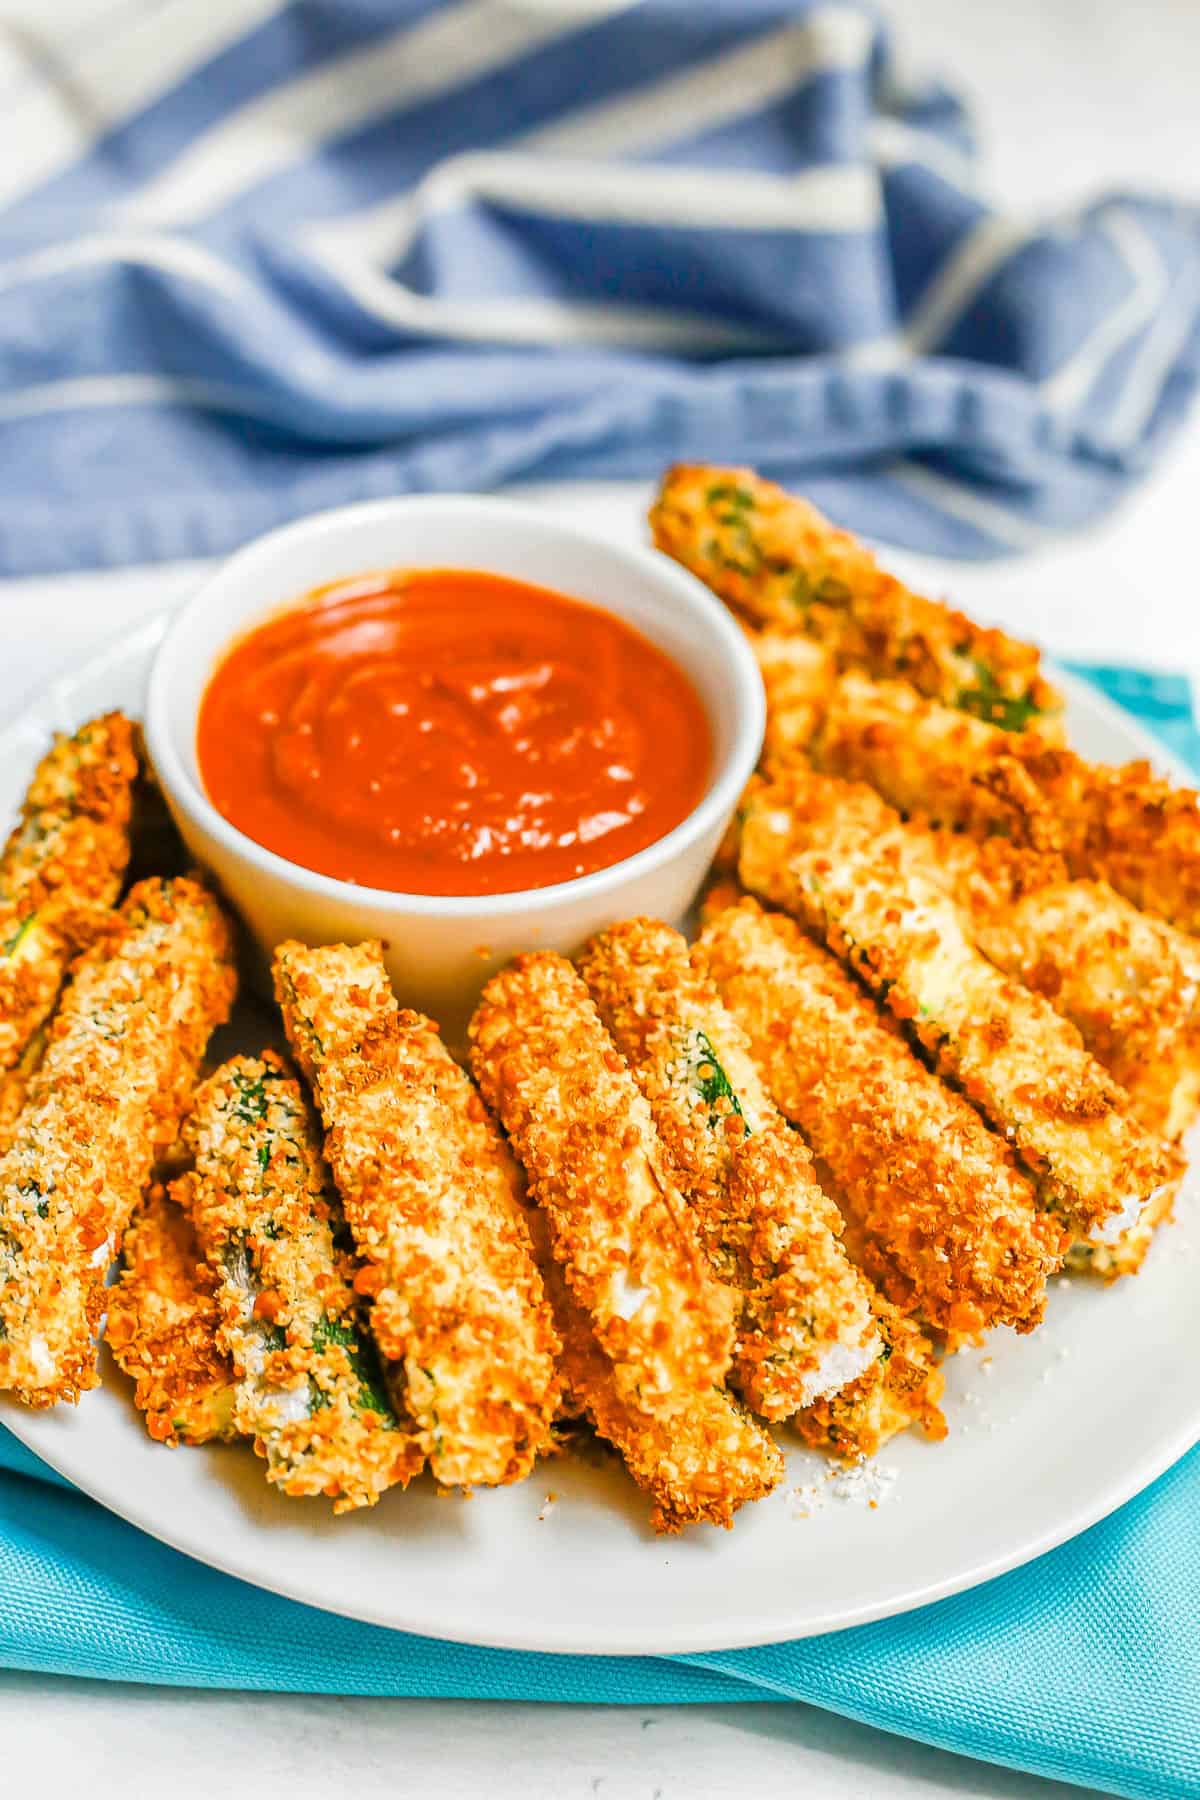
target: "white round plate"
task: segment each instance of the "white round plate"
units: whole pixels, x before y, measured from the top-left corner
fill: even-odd
[[[1163,1229],[1141,1276],[1108,1288],[1056,1279],[1043,1328],[1025,1340],[1004,1332],[948,1363],[946,1442],[899,1439],[854,1481],[831,1480],[825,1459],[789,1443],[787,1481],[766,1500],[741,1512],[729,1534],[702,1527],[677,1540],[655,1539],[646,1522],[647,1504],[618,1467],[552,1460],[520,1487],[441,1498],[427,1481],[385,1497],[376,1509],[335,1520],[325,1503],[285,1501],[268,1488],[249,1448],[163,1449],[146,1437],[123,1380],[104,1356],[105,1385],[75,1408],[37,1415],[0,1402],[0,1420],[48,1463],[115,1513],[198,1560],[295,1600],[391,1628],[479,1644],[552,1652],[651,1654],[741,1647],[832,1631],[904,1611],[987,1580],[1069,1539],[1145,1487],[1200,1438],[1200,1309],[1197,1305],[1200,1205],[1190,1177],[1174,1224]],[[0,736],[0,815],[14,810],[49,732],[116,705],[137,712],[161,619],[49,688]],[[1071,740],[1087,755],[1112,762],[1146,754],[1170,770],[1171,759],[1116,709],[1078,683],[1069,683]],[[251,1048],[272,1028],[264,1017],[241,1027]]]

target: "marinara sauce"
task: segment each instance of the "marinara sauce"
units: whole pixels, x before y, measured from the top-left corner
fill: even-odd
[[[398,892],[478,896],[549,886],[610,866],[658,840],[682,821],[701,799],[711,771],[712,737],[703,705],[687,677],[663,652],[619,618],[556,592],[490,573],[440,569],[367,575],[321,589],[237,639],[211,677],[199,710],[197,752],[203,784],[220,814],[251,839],[302,866],[353,883]]]

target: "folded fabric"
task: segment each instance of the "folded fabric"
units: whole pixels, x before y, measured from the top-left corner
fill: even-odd
[[[9,1433],[0,1433],[0,1571],[0,1667],[164,1684],[343,1693],[656,1705],[691,1701],[800,1699],[939,1747],[1138,1800],[1185,1800],[1200,1793],[1200,1451],[1194,1450],[1139,1498],[1074,1541],[1006,1577],[914,1613],[830,1636],[766,1647],[675,1658],[559,1657],[479,1649],[384,1631],[304,1608],[232,1580],[161,1546],[70,1489]],[[1200,770],[1200,744],[1187,680],[1120,669],[1079,669],[1161,734]]]
[[[168,11],[140,0],[89,32],[47,9],[27,69],[0,78],[0,409],[4,424],[0,572],[8,574],[219,553],[267,527],[320,506],[412,489],[477,488],[524,477],[652,475],[669,458],[752,462],[803,484],[840,519],[894,542],[967,556],[1023,547],[1103,512],[1163,447],[1200,375],[1200,227],[1195,209],[1120,193],[1048,219],[1004,217],[981,190],[964,108],[941,86],[903,87],[874,12],[852,0],[387,0],[222,0],[175,31]]]

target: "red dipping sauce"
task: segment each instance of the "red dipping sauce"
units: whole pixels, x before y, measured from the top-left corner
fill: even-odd
[[[555,592],[494,574],[442,569],[365,575],[317,591],[238,639],[214,671],[201,702],[196,741],[201,778],[216,810],[254,841],[303,867],[361,885],[403,893],[481,895],[541,888],[605,868],[650,845],[681,823],[703,797],[712,766],[712,737],[702,702],[687,677],[660,649],[615,616]]]

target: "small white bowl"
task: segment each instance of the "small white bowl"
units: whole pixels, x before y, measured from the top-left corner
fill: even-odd
[[[457,1040],[483,983],[494,969],[521,949],[550,948],[571,954],[595,931],[618,919],[644,913],[680,923],[692,903],[760,751],[765,718],[762,682],[749,644],[721,605],[697,580],[655,551],[618,546],[505,499],[443,496],[403,498],[340,508],[278,530],[237,552],[197,593],[174,620],[157,653],[149,682],[146,729],[149,750],[172,813],[190,852],[215,878],[266,956],[289,936],[314,944],[381,938],[400,1000],[432,1015]],[[484,569],[561,591],[624,619],[663,649],[691,678],[705,706],[714,738],[714,766],[704,798],[680,825],[640,853],[595,873],[545,888],[496,895],[441,897],[364,888],[305,869],[254,842],[220,815],[203,790],[196,755],[197,714],[207,681],[229,642],[262,618],[317,586],[364,572],[408,567]]]

